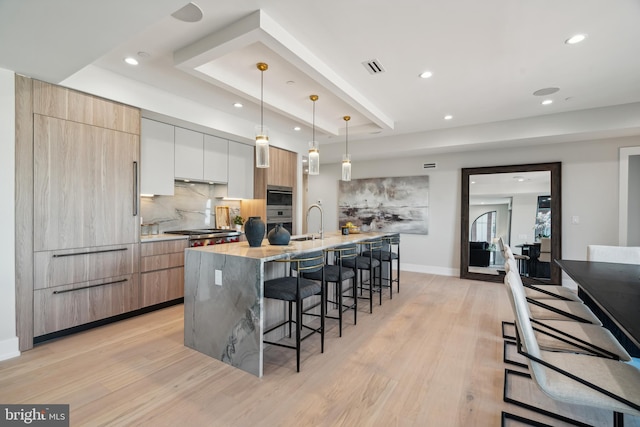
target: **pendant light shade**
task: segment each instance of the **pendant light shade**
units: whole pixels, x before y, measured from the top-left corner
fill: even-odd
[[[351,181],[351,165],[350,156],[348,148],[348,123],[350,119],[350,116],[344,116],[343,118],[345,122],[346,147],[345,152],[343,156],[342,167],[342,181]]]
[[[312,140],[309,144],[309,175],[319,175],[319,169],[320,165],[319,158],[319,150],[317,141],[315,139],[315,103],[318,99],[318,95],[310,95],[309,99],[313,102],[312,131]]]
[[[260,125],[256,130],[256,146],[255,150],[256,160],[256,168],[269,168],[269,143],[268,130],[264,127],[263,118],[263,77],[264,73],[268,68],[268,64],[260,62],[255,65],[261,73],[261,83],[260,106],[261,117],[260,120]]]

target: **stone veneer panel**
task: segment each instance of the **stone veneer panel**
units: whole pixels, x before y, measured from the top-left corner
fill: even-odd
[[[215,206],[229,206],[231,221],[240,212],[240,202],[235,200],[224,200],[220,198],[216,198],[214,192],[215,186],[203,183],[188,183],[175,181],[174,196],[155,196],[151,198],[145,197],[141,198],[141,213],[144,223],[158,223],[160,232],[183,229],[215,228]]]

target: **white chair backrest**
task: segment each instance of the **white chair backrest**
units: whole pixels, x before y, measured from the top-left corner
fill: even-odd
[[[503,254],[504,256],[505,246],[504,239],[501,237],[499,237],[498,240],[498,242],[500,250]]]
[[[519,271],[517,263],[514,258],[508,258],[505,263],[504,267],[506,272],[512,271],[519,275]]]
[[[509,246],[505,244],[504,247],[505,259],[511,259],[515,260],[515,258]]]
[[[588,245],[587,250],[587,260],[590,261],[609,262],[627,264],[640,264],[640,247],[609,246],[601,245]]]
[[[520,276],[512,271],[505,275],[505,283],[512,302],[512,306],[514,310],[515,319],[522,345],[525,351],[530,355],[543,360],[542,354],[538,345],[530,319],[530,314],[527,301],[521,281]],[[526,358],[530,367],[530,371],[535,378],[536,382],[542,386],[546,383],[545,367],[538,363]]]

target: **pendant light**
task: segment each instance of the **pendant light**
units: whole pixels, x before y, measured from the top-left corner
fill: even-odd
[[[310,95],[309,99],[313,102],[312,131],[312,140],[309,144],[309,175],[319,175],[319,169],[320,165],[319,160],[319,153],[318,144],[315,138],[315,103],[318,99],[318,95]]]
[[[345,122],[346,148],[344,156],[343,154],[342,169],[342,181],[351,181],[351,164],[349,152],[348,147],[348,123],[350,119],[350,116],[344,116],[343,118]]]
[[[260,62],[256,64],[261,73],[260,109],[261,115],[259,128],[256,129],[256,146],[255,150],[256,160],[256,168],[269,168],[269,145],[268,130],[264,127],[263,120],[263,74],[268,68],[268,64]]]

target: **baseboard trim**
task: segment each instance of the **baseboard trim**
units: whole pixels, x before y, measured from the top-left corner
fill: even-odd
[[[19,341],[17,336],[11,338],[0,341],[0,361],[9,359],[20,356],[19,345]]]
[[[408,264],[402,261],[401,267],[401,271],[407,271],[421,273],[432,274],[444,276],[451,276],[458,277],[460,273],[458,269],[444,267],[434,266],[428,266],[416,264]]]

